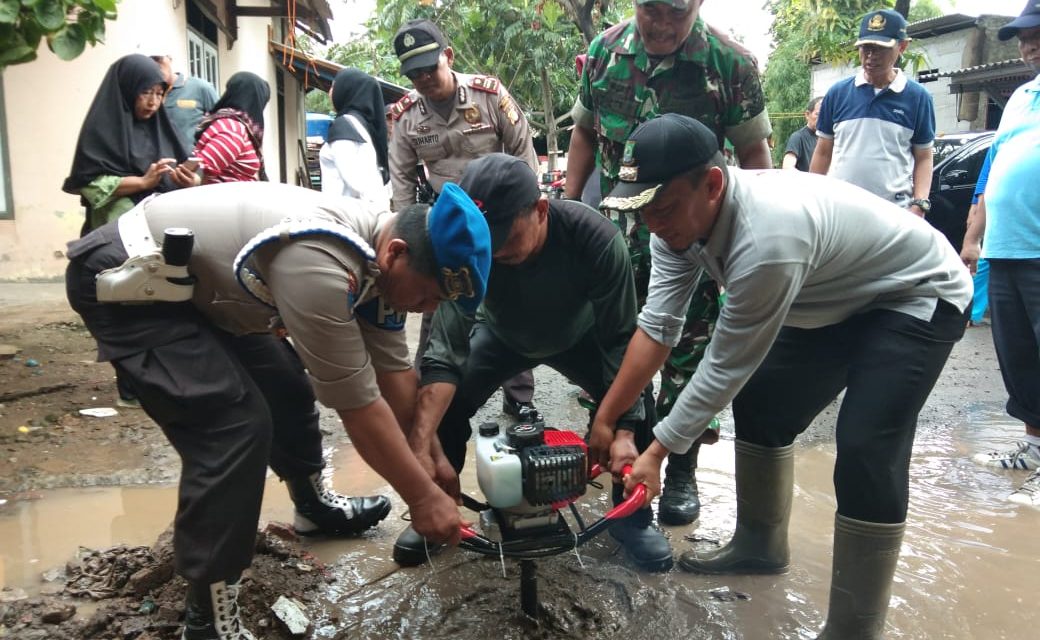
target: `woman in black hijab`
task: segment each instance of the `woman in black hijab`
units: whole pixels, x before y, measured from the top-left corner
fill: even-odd
[[[236,73],[229,78],[224,93],[214,107],[212,112],[201,120],[196,133],[195,155],[202,161],[204,183],[267,180],[263,165],[262,148],[264,124],[264,110],[270,98],[270,88],[267,82],[255,74],[243,71]]]
[[[319,154],[322,179],[322,191],[363,199],[385,205],[389,199],[388,181],[389,183],[387,136],[384,101],[378,82],[366,73],[354,68],[344,68],[335,77],[330,94],[337,116],[330,126],[325,142]]]
[[[121,58],[111,65],[98,90],[81,128],[70,173],[61,188],[66,192],[79,195],[87,213],[83,231],[88,231],[116,219],[149,194],[195,185],[195,174],[187,168],[174,165],[187,159],[188,151],[180,140],[163,107],[163,100],[167,87],[159,66],[147,56],[133,54]]]

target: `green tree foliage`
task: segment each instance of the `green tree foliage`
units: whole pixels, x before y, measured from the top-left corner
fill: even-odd
[[[851,44],[858,32],[860,19],[867,12],[880,8],[893,8],[895,0],[769,0],[765,6],[774,14],[774,23],[771,29],[775,47],[768,60],[763,83],[769,112],[773,119],[774,163],[780,165],[786,142],[790,135],[805,124],[803,113],[810,97],[812,63],[820,63],[858,65],[858,54]],[[943,15],[933,0],[917,0],[911,4],[910,22]],[[924,63],[921,54],[909,48],[901,62],[915,68]]]
[[[404,86],[411,84],[399,74],[399,64],[393,52],[392,39],[400,25],[413,18],[428,18],[439,25],[455,51],[454,68],[460,72],[492,75],[500,78],[526,114],[536,136],[545,136],[550,151],[559,146],[558,127],[567,117],[577,92],[578,80],[574,64],[575,56],[587,50],[587,33],[595,33],[602,29],[604,20],[617,20],[614,3],[631,10],[627,2],[611,3],[607,0],[456,0],[449,2],[419,2],[415,0],[377,0],[375,15],[367,24],[367,34],[352,42],[334,44],[324,56],[341,64],[352,66]],[[313,100],[315,106],[326,104],[316,96]]]
[[[105,20],[115,20],[117,0],[0,0],[0,68],[35,60],[40,42],[45,38],[49,47],[61,60],[71,60],[80,55],[88,43],[92,46],[102,42],[105,32]]]

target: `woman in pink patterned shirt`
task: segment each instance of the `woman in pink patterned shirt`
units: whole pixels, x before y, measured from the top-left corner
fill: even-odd
[[[251,72],[237,72],[228,80],[225,91],[211,113],[204,117],[198,125],[194,155],[201,160],[204,184],[223,182],[266,180],[262,155],[262,146],[264,122],[263,111],[270,98],[270,87],[266,81]]]

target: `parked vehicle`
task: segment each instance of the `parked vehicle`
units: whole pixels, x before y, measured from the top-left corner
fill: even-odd
[[[566,170],[557,170],[542,173],[539,187],[543,194],[548,198],[562,198],[564,189],[566,182]]]
[[[966,220],[982,165],[992,143],[995,132],[983,132],[950,134],[937,137],[935,141],[933,177],[929,197],[931,209],[926,218],[933,226],[944,234],[957,251],[961,250],[966,227]]]

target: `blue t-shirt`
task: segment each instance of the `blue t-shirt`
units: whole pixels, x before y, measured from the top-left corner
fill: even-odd
[[[991,156],[988,151],[977,179],[971,204],[976,205],[980,196],[984,195],[991,167]]]
[[[857,185],[879,196],[906,207],[913,194],[912,178],[914,166],[913,149],[930,148],[934,142],[935,122],[933,101],[927,90],[897,69],[896,78],[887,88],[877,91],[866,79],[861,69],[854,76],[838,82],[828,90],[821,105],[817,126],[817,136],[835,141],[828,175]]]
[[[985,191],[987,217],[982,256],[989,259],[1040,259],[1040,191],[1036,187],[1037,176],[1040,176],[1040,78],[1036,78],[1018,88],[1008,101],[987,160],[992,163]]]

